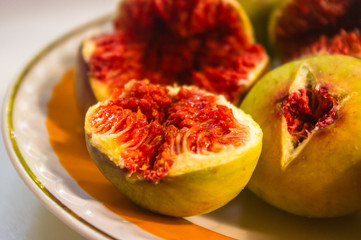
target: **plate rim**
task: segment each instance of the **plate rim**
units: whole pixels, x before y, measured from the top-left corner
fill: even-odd
[[[106,23],[112,19],[113,13],[109,13],[96,18],[69,31],[52,41],[43,48],[29,60],[16,76],[13,81],[9,84],[3,101],[2,112],[2,128],[1,130],[4,143],[7,154],[11,162],[17,173],[25,184],[47,209],[60,219],[61,221],[84,237],[92,239],[99,239],[100,236],[103,239],[119,239],[113,237],[85,220],[65,205],[46,188],[30,168],[20,151],[14,132],[13,116],[14,104],[16,98],[20,87],[30,71],[42,58],[56,47],[80,32],[85,30],[95,25]]]

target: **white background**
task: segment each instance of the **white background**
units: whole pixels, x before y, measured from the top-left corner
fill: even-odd
[[[59,1],[51,0],[0,0],[0,98],[2,107],[6,93],[23,67],[28,63],[31,58],[52,41],[70,30],[91,20],[115,10],[118,0],[63,0]],[[4,146],[2,137],[0,140],[0,240],[12,239],[45,240],[69,239],[76,240],[83,238],[59,220],[43,206],[24,184],[12,166]]]

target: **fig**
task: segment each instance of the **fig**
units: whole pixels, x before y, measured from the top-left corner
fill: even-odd
[[[360,56],[361,47],[359,31],[361,27],[361,1],[357,0],[338,0],[328,1],[322,0],[318,1],[310,0],[282,0],[277,6],[271,15],[269,31],[271,41],[274,45],[280,57],[284,61],[289,61],[294,59],[307,57],[315,55],[334,54],[341,54],[353,56]]]
[[[326,55],[308,58],[290,62],[275,69],[262,78],[251,90],[242,103],[241,107],[246,113],[250,114],[261,127],[264,133],[262,153],[255,171],[248,185],[249,189],[268,203],[288,212],[302,216],[320,218],[341,216],[353,213],[361,209],[361,95],[361,85],[359,79],[361,75],[361,60],[352,57],[340,55]]]
[[[268,69],[268,55],[262,46],[254,43],[253,30],[248,18],[241,6],[236,0],[218,0],[214,1],[206,0],[172,1],[140,0],[125,0],[120,3],[114,21],[114,32],[104,33],[84,39],[82,44],[77,68],[79,72],[77,81],[80,89],[86,89],[85,85],[92,90],[93,102],[84,101],[81,92],[78,97],[85,107],[95,103],[93,99],[103,100],[110,95],[115,88],[122,88],[124,84],[133,79],[147,79],[156,84],[172,85],[176,83],[180,85],[195,85],[208,91],[218,94],[222,94],[231,102],[238,103],[245,93],[261,74]]]
[[[126,196],[135,203],[151,211],[165,215],[181,217],[201,214],[209,212],[223,206],[236,196],[247,184],[256,166],[262,148],[262,132],[259,126],[253,121],[251,117],[227,101],[222,95],[218,96],[193,87],[169,87],[149,83],[149,80],[138,81],[132,80],[125,84],[124,88],[114,90],[111,96],[89,108],[85,118],[85,130],[87,146],[91,157],[106,178],[111,182]]]

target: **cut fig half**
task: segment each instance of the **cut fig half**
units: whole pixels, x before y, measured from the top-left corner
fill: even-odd
[[[85,123],[85,129],[88,149],[92,158],[104,175],[123,193],[137,204],[154,212],[172,216],[188,216],[206,213],[223,206],[236,196],[247,184],[255,168],[262,147],[262,132],[258,125],[247,115],[230,103],[222,96],[217,96],[194,87],[168,87],[151,84],[147,81],[133,81],[127,83],[123,89],[115,91],[109,98],[91,107],[86,114]]]
[[[260,79],[247,95],[242,103],[241,107],[246,113],[250,114],[261,127],[264,134],[262,152],[256,169],[248,185],[249,189],[267,202],[286,211],[302,216],[319,218],[343,216],[361,210],[361,86],[360,82],[361,70],[361,60],[353,57],[338,55],[327,55],[308,58],[288,63],[276,68]]]
[[[291,59],[296,59],[314,56],[320,55],[333,54],[337,54],[346,55],[358,58],[361,58],[361,38],[360,27],[350,31],[340,30],[340,32],[333,36],[329,37],[322,35],[315,41],[308,45],[301,48],[297,51],[293,52]]]
[[[342,54],[356,57],[360,57],[361,49],[360,41],[361,17],[361,2],[357,0],[335,0],[331,1],[291,0],[283,0],[275,9],[271,16],[269,31],[270,39],[280,56],[284,61],[318,55],[331,54]]]
[[[133,79],[149,79],[150,82],[158,84],[171,85],[175,83],[179,85],[195,85],[208,91],[218,94],[222,94],[231,102],[237,104],[250,87],[267,69],[269,60],[267,54],[262,46],[254,43],[252,27],[245,13],[239,3],[234,0],[211,0],[169,1],[143,0],[125,0],[120,3],[114,22],[115,32],[94,36],[84,40],[80,52],[82,61],[77,63],[86,67],[77,66],[88,71],[84,74],[79,74],[78,85],[89,84],[97,100],[102,100],[109,96],[115,88],[122,88],[125,83]]]

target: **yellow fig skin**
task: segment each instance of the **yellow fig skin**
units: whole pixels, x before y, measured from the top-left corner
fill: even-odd
[[[87,147],[91,157],[105,177],[125,195],[136,204],[153,212],[165,215],[179,217],[193,216],[210,212],[223,206],[239,194],[244,188],[248,182],[256,166],[262,147],[262,136],[260,136],[259,141],[241,155],[230,161],[224,164],[176,176],[167,176],[158,183],[156,183],[142,179],[138,179],[127,176],[127,171],[117,166],[109,158],[90,143],[89,135],[86,136]]]
[[[355,58],[344,56],[330,55],[310,58],[286,64],[272,71],[260,80],[251,90],[241,105],[242,110],[251,115],[261,127],[264,133],[262,153],[255,171],[248,185],[249,189],[261,198],[272,205],[291,213],[303,216],[319,218],[344,216],[361,210],[361,94],[361,61]],[[327,87],[330,93],[341,92],[347,95],[339,110],[337,119],[330,125],[315,132],[301,151],[284,170],[281,166],[282,146],[282,138],[281,123],[282,115],[277,103],[287,94],[297,69],[305,62],[310,66],[319,84]]]

